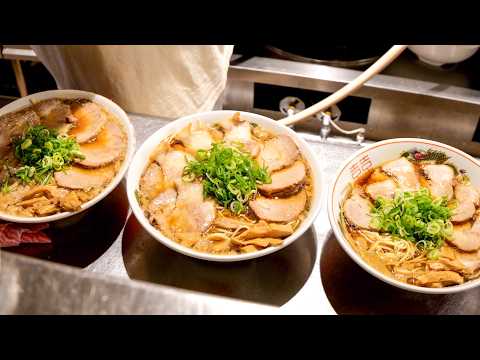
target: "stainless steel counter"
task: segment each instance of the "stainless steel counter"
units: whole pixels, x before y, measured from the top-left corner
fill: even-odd
[[[312,228],[303,236],[287,248],[266,257],[245,262],[230,264],[218,264],[190,258],[172,251],[160,244],[144,231],[132,215],[121,233],[107,252],[85,269],[90,272],[111,274],[121,278],[131,278],[161,285],[199,292],[214,297],[219,295],[238,300],[273,306],[277,313],[286,314],[480,314],[480,289],[452,295],[440,296],[431,296],[399,290],[378,280],[356,265],[340,247],[332,233],[326,211],[326,197],[322,209]],[[310,133],[300,133],[318,156],[322,165],[326,191],[340,164],[362,146],[371,143],[367,141],[364,145],[359,145],[347,138],[333,137],[322,143],[320,136]],[[167,120],[135,115],[131,115],[139,145],[157,129],[166,124]]]
[[[338,245],[331,231],[327,216],[324,197],[322,209],[312,228],[290,246],[269,256],[239,263],[219,264],[195,259],[173,252],[156,241],[143,230],[126,206],[128,214],[118,216],[119,223],[115,229],[118,234],[101,256],[80,270],[46,261],[41,261],[4,252],[0,252],[0,313],[92,313],[227,314],[265,314],[269,313],[288,314],[425,314],[480,314],[480,289],[449,296],[428,296],[399,290],[376,279],[357,266]],[[322,164],[326,190],[336,170],[342,162],[361,146],[346,138],[331,138],[323,143],[316,134],[300,133],[314,149]],[[136,130],[137,144],[141,144],[149,135],[169,121],[161,119],[132,114],[130,118]],[[124,185],[116,189],[115,201],[107,199],[97,206],[104,206],[98,212],[106,212],[110,206],[122,208],[122,195],[125,202]]]

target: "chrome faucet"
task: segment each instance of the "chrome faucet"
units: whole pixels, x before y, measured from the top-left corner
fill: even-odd
[[[303,101],[296,97],[294,97],[289,96],[284,98],[280,101],[279,108],[282,113],[283,114],[288,117],[293,115],[305,109],[305,105]],[[291,128],[294,128],[294,125],[287,125]]]
[[[316,119],[320,121],[321,125],[320,134],[323,141],[326,141],[331,131],[332,126],[338,131],[343,134],[348,135],[356,134],[356,141],[360,144],[364,141],[366,129],[362,127],[352,130],[345,130],[340,127],[337,122],[340,118],[341,112],[337,105],[333,105],[326,111],[315,114]],[[288,117],[293,115],[305,109],[305,105],[303,101],[296,97],[287,96],[281,100],[279,106],[281,113]],[[291,128],[294,128],[294,125],[287,125]]]
[[[326,141],[331,131],[332,126],[338,131],[343,134],[348,135],[356,134],[356,140],[359,145],[364,141],[365,137],[365,133],[366,129],[362,127],[352,130],[345,130],[340,127],[337,122],[341,116],[341,112],[337,105],[333,105],[329,110],[316,114],[315,116],[321,123],[321,127],[320,134],[323,141]]]

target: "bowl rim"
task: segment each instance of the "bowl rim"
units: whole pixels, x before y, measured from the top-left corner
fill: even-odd
[[[282,245],[271,247],[254,252],[236,255],[221,255],[201,252],[187,247],[167,237],[154,227],[153,227],[145,216],[135,196],[135,192],[138,187],[138,181],[134,182],[134,177],[138,174],[134,172],[135,165],[145,159],[142,154],[154,142],[158,143],[173,133],[193,122],[198,121],[202,121],[202,117],[210,116],[214,114],[230,116],[238,112],[249,117],[249,121],[255,121],[255,119],[261,119],[272,125],[272,127],[281,127],[284,125],[279,124],[274,120],[262,115],[243,111],[229,110],[214,110],[189,115],[179,118],[163,127],[159,129],[148,137],[139,148],[133,158],[127,176],[127,194],[133,214],[144,229],[155,239],[169,248],[184,255],[203,260],[218,262],[235,262],[248,260],[268,255],[281,250],[290,245],[312,226],[323,205],[324,184],[323,180],[324,178],[322,169],[317,156],[308,143],[291,129],[287,127],[284,129],[295,141],[301,144],[305,151],[299,147],[299,151],[305,156],[307,152],[313,163],[308,165],[315,171],[318,177],[315,181],[316,184],[313,198],[317,197],[316,206],[311,207],[303,224],[291,235],[285,239]],[[161,140],[156,140],[157,136]]]
[[[39,102],[53,98],[62,98],[66,99],[78,97],[87,99],[100,105],[105,107],[117,117],[121,123],[127,136],[127,147],[125,157],[121,166],[114,178],[110,182],[99,194],[90,200],[82,204],[79,210],[71,212],[66,211],[46,216],[38,217],[30,217],[13,215],[0,212],[0,220],[17,223],[24,223],[28,224],[37,223],[46,223],[65,219],[78,214],[90,208],[102,200],[112,192],[118,185],[124,177],[135,152],[136,144],[135,130],[127,114],[121,107],[111,100],[101,95],[89,91],[70,89],[55,89],[34,93],[24,97],[19,98],[12,102],[0,108],[0,116],[24,109],[31,105],[33,101]],[[30,105],[24,103],[28,101]]]
[[[341,174],[350,163],[361,155],[368,152],[372,149],[383,146],[387,146],[391,144],[410,142],[437,146],[445,149],[465,158],[470,161],[480,169],[480,162],[468,154],[454,147],[437,141],[420,138],[396,138],[379,141],[372,144],[368,145],[357,151],[344,161],[337,170],[329,186],[327,198],[327,212],[330,225],[337,241],[350,258],[356,262],[363,269],[378,279],[397,288],[413,292],[427,294],[452,294],[472,289],[480,285],[480,278],[468,281],[462,284],[440,288],[430,288],[417,286],[405,283],[385,275],[368,264],[352,247],[341,231],[340,226],[335,221],[333,198],[337,183]]]

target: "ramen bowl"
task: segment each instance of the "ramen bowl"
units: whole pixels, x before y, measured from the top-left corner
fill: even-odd
[[[79,210],[70,212],[61,212],[46,216],[29,217],[25,216],[19,216],[0,212],[0,219],[8,222],[25,223],[44,223],[56,221],[69,218],[73,221],[81,217],[81,213],[93,206],[103,199],[115,189],[125,175],[135,150],[135,138],[134,129],[126,113],[116,104],[110,100],[100,95],[89,92],[77,90],[51,90],[37,93],[21,98],[8,104],[0,109],[0,116],[26,108],[31,105],[41,101],[54,98],[65,99],[74,99],[79,98],[89,100],[103,107],[117,118],[121,124],[127,137],[127,147],[124,160],[117,173],[107,186],[97,195],[88,201],[82,204]]]
[[[301,154],[310,167],[313,189],[313,193],[310,202],[310,207],[306,217],[293,234],[283,240],[282,245],[269,247],[255,252],[235,255],[224,255],[201,252],[183,245],[167,237],[152,225],[146,217],[136,197],[136,191],[139,186],[140,179],[149,161],[150,156],[156,147],[164,140],[184,128],[189,124],[199,122],[210,124],[232,117],[238,111],[212,111],[192,115],[181,118],[169,124],[152,134],[140,147],[133,158],[127,177],[127,191],[129,202],[134,214],[140,223],[151,236],[164,245],[173,250],[188,256],[209,261],[224,262],[230,262],[246,260],[260,257],[271,254],[288,246],[296,240],[311,226],[321,207],[321,196],[323,188],[321,169],[315,154],[307,143],[301,137],[288,127],[279,124],[275,121],[263,116],[246,112],[239,112],[241,118],[249,122],[254,123],[277,135],[287,135],[295,142]]]
[[[340,166],[331,183],[327,196],[327,211],[331,227],[338,242],[351,259],[370,274],[390,285],[409,291],[428,294],[444,294],[455,293],[471,289],[480,285],[480,278],[468,281],[462,284],[440,288],[432,288],[417,286],[402,282],[384,274],[371,266],[357,253],[343,233],[340,222],[341,205],[348,189],[348,185],[356,180],[361,174],[386,162],[400,157],[402,152],[416,149],[421,151],[430,149],[444,152],[450,158],[449,162],[455,164],[457,168],[465,170],[470,179],[473,186],[480,187],[480,163],[473,157],[451,146],[438,142],[416,138],[398,138],[378,142],[363,148],[355,153]]]

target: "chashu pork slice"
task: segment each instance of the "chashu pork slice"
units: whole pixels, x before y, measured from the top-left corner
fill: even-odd
[[[73,107],[72,114],[77,121],[75,127],[70,130],[69,135],[75,138],[78,143],[85,143],[95,138],[103,128],[107,121],[107,117],[103,112],[99,105],[92,102],[85,102],[71,107]]]
[[[153,163],[149,164],[142,177],[141,177],[139,186],[140,190],[148,199],[152,199],[156,197],[165,188],[164,181],[164,177],[163,172],[161,168],[156,162],[151,162]]]
[[[57,129],[60,133],[67,133],[78,121],[72,114],[70,106],[61,100],[59,99],[48,99],[38,103],[33,106],[34,111],[39,115],[42,124],[49,128]]]
[[[123,152],[126,145],[126,138],[119,124],[113,121],[108,121],[93,142],[85,143],[80,146],[80,150],[85,157],[83,160],[77,160],[77,163],[85,167],[91,168],[95,168],[107,165],[119,159]]]
[[[469,252],[471,251],[475,251],[480,249],[480,217],[477,217],[471,228],[467,230],[454,231],[452,237],[449,241],[451,243],[461,250]]]
[[[295,220],[302,213],[305,208],[307,199],[306,190],[302,190],[295,195],[285,198],[281,198],[275,199],[271,198],[267,198],[260,196],[248,203],[250,207],[257,217],[263,220],[271,222],[289,222]]]
[[[188,161],[194,159],[191,155],[185,152],[178,150],[171,150],[171,151],[159,153],[155,158],[155,160],[160,166],[162,170],[164,175],[164,179],[167,184],[172,182],[178,185],[183,183],[182,179],[183,171]]]
[[[459,232],[454,232],[454,233],[450,242],[461,250],[469,252],[474,251],[480,249],[480,231],[461,231]]]
[[[374,200],[381,197],[388,199],[393,199],[397,188],[396,182],[391,179],[387,179],[387,180],[376,182],[370,184],[365,187],[365,192]]]
[[[152,199],[148,206],[148,210],[153,217],[155,221],[159,224],[162,230],[166,228],[166,217],[173,211],[175,207],[178,194],[174,188],[168,188],[158,193],[156,197]],[[166,233],[169,234],[168,228]]]
[[[450,221],[457,223],[466,221],[472,218],[476,211],[476,207],[479,204],[480,196],[477,190],[471,185],[467,185],[459,183],[455,187],[455,198],[457,201],[457,206],[454,210]]]
[[[371,223],[372,218],[371,213],[372,205],[369,200],[357,194],[354,194],[344,202],[344,215],[349,224],[359,228],[366,229],[374,229]]]
[[[171,229],[168,220],[169,215],[173,212],[175,208],[178,195],[177,191],[173,188],[167,188],[156,195],[148,205],[148,211],[151,217],[158,225],[164,234],[169,237],[173,238],[174,236],[175,229]]]
[[[395,178],[397,182],[399,187],[404,191],[414,191],[419,190],[420,186],[418,175],[413,164],[404,157],[388,162],[382,166],[382,170],[389,175]]]
[[[198,238],[202,232],[206,231],[211,226],[215,219],[216,213],[215,202],[210,199],[205,199],[203,193],[203,187],[201,183],[184,183],[179,187],[176,199],[175,209],[170,213],[166,219],[166,224],[175,235],[193,235]]]
[[[257,159],[261,166],[267,166],[270,173],[292,165],[297,159],[299,155],[299,151],[293,140],[288,135],[280,135],[272,139],[266,141]]]
[[[275,172],[271,176],[271,180],[272,180],[270,184],[264,184],[258,187],[259,191],[264,195],[269,196],[280,196],[281,194],[290,195],[296,192],[305,181],[306,179],[306,168],[304,162],[298,159],[292,166]]]
[[[239,113],[236,113],[229,119],[224,120],[218,123],[225,133],[224,141],[228,143],[240,143],[244,145],[244,149],[250,153],[253,158],[257,157],[260,151],[261,147],[257,141],[253,139],[252,132],[252,128],[249,122],[242,120]]]
[[[0,116],[0,158],[4,158],[8,153],[11,149],[11,139],[22,135],[29,127],[37,125],[40,123],[40,118],[34,111],[30,110],[25,110],[17,112],[13,113],[10,113]]]
[[[440,165],[435,165],[425,165],[422,169],[428,179],[428,183],[431,194],[435,197],[445,197],[449,200],[451,200],[453,196],[453,183],[455,176],[454,170],[450,166],[442,164]]]
[[[465,268],[465,269],[468,273],[472,273],[480,269],[480,250],[479,250],[475,252],[458,252],[457,251],[456,256],[458,260]]]
[[[457,206],[453,211],[453,212],[452,216],[450,220],[454,223],[459,223],[464,222],[471,219],[475,213],[476,209],[474,204],[475,203],[466,201],[467,202],[458,202]]]
[[[199,129],[193,129],[193,126],[189,126],[181,131],[175,135],[175,139],[179,140],[184,146],[194,154],[197,150],[207,150],[211,148],[214,140],[210,132],[206,129],[201,128]]]
[[[54,175],[55,180],[59,186],[75,190],[80,189],[87,189],[104,186],[112,180],[115,174],[113,166],[109,166],[96,169],[86,169],[74,166],[66,170],[57,172]]]

